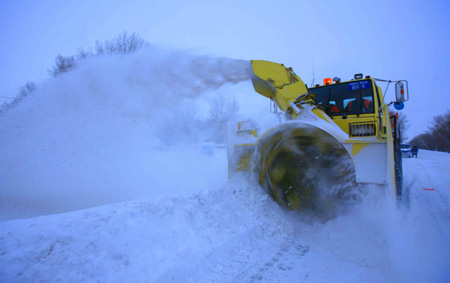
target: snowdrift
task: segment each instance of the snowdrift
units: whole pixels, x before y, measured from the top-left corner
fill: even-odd
[[[141,282],[185,282],[189,276],[192,282],[208,281],[208,276],[218,276],[212,272],[229,253],[233,255],[237,248],[249,248],[245,246],[256,239],[266,239],[268,245],[272,240],[281,241],[286,235],[288,226],[282,224],[286,221],[280,215],[280,210],[263,192],[249,189],[245,180],[237,181],[218,191],[198,193],[186,196],[160,198],[150,201],[137,201],[111,205],[75,212],[32,219],[2,222],[2,230],[7,231],[11,237],[1,238],[0,247],[0,282],[29,281],[52,282],[59,281],[80,282],[87,281],[122,282],[126,281]],[[258,203],[257,207],[251,207]]]

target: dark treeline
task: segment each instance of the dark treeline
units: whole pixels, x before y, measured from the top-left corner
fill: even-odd
[[[421,149],[433,150],[434,151],[450,152],[450,109],[444,114],[435,116],[431,125],[426,133],[418,135],[411,140],[410,143],[413,146],[417,146]]]

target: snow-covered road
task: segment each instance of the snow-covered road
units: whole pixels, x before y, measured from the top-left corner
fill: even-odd
[[[325,223],[304,221],[301,216],[278,207],[261,189],[242,177],[237,177],[216,188],[181,196],[168,196],[155,199],[112,204],[80,211],[20,220],[0,222],[0,282],[195,282],[447,282],[450,278],[450,203],[449,174],[450,154],[421,151],[418,159],[404,159],[406,193],[404,206],[397,212],[381,194],[368,194],[364,202],[347,213]]]

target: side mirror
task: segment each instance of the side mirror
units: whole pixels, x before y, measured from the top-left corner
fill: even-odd
[[[395,88],[396,102],[398,102],[398,103],[407,101],[409,98],[408,88],[407,81],[399,81],[395,84]]]

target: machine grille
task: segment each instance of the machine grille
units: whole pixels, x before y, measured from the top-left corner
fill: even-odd
[[[376,132],[376,130],[375,123],[359,122],[355,122],[357,123],[350,123],[349,126],[349,133],[350,137],[360,137],[375,136]]]

